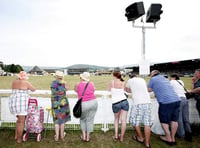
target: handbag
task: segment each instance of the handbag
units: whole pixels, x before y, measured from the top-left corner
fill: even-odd
[[[87,86],[88,86],[89,82],[88,82],[85,87],[81,97],[80,100],[79,98],[75,105],[73,109],[73,113],[74,117],[79,118],[81,117],[82,111],[82,97],[84,96]]]
[[[186,88],[177,80],[176,80],[184,89],[185,91],[185,95],[187,99],[189,99],[194,98],[195,94],[191,92],[188,92]]]

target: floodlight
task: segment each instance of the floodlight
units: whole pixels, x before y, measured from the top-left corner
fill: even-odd
[[[161,10],[162,6],[161,4],[151,4],[151,5],[147,12],[146,18],[146,22],[148,23],[152,23],[153,22],[154,23],[160,20],[160,15],[164,12]]]
[[[126,16],[128,21],[133,21],[145,14],[145,12],[143,2],[138,2],[134,3],[128,6],[125,10],[126,11],[125,16]]]

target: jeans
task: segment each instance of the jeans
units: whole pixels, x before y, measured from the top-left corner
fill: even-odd
[[[178,123],[178,127],[176,135],[181,138],[184,138],[187,133],[191,133],[192,132],[191,129],[189,118],[189,107],[188,100],[185,98],[183,98],[181,97],[180,109]]]
[[[199,114],[200,117],[200,99],[196,99],[196,107]]]

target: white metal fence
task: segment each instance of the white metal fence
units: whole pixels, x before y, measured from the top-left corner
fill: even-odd
[[[95,91],[95,93],[98,97],[97,96],[98,105],[98,109],[95,117],[94,124],[100,124],[102,128],[100,129],[105,132],[110,129],[109,128],[108,124],[113,124],[114,122],[114,118],[112,110],[112,106],[110,96],[110,92],[108,91]],[[8,103],[9,98],[10,97],[6,96],[1,98],[0,102],[1,100],[0,110],[1,114],[0,119],[0,127],[2,123],[11,123],[16,122],[16,117],[12,114],[11,114],[9,110]],[[37,98],[38,102],[38,105],[42,107],[44,110],[44,123],[53,123],[52,117],[49,113],[49,119],[48,116],[48,111],[45,109],[51,106],[51,103],[50,98],[38,97],[34,97],[32,98]],[[152,126],[152,130],[153,132],[158,134],[162,134],[162,132],[159,121],[157,113],[158,113],[158,104],[156,100],[157,99],[152,99],[153,111],[154,124]],[[200,121],[198,113],[195,106],[196,101],[193,99],[189,99],[189,103],[190,123],[200,123]],[[79,124],[79,119],[76,119],[72,114],[72,110],[77,100],[77,98],[69,98],[69,101],[71,113],[72,117],[71,116],[71,120],[72,121],[65,123],[71,125],[75,125],[74,126]],[[51,94],[50,90],[38,90],[34,92],[30,92],[30,95],[35,94],[40,95]],[[2,90],[4,89],[0,90],[0,94],[10,94],[12,90]],[[76,95],[76,91],[67,91],[67,95]],[[132,99],[128,99],[130,107],[131,107],[132,103]],[[128,124],[129,122],[129,117],[130,109],[129,109],[127,121]]]

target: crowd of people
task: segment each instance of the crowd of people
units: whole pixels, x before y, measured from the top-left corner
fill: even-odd
[[[176,145],[176,137],[183,138],[188,141],[192,141],[192,132],[189,119],[189,108],[188,101],[185,95],[184,84],[177,74],[171,74],[169,79],[160,74],[158,70],[151,71],[150,75],[150,79],[148,83],[142,78],[137,76],[134,72],[130,72],[128,81],[126,83],[119,69],[115,69],[113,73],[113,78],[108,85],[108,89],[111,93],[112,110],[114,117],[114,130],[113,141],[118,141],[123,142],[127,123],[127,115],[130,107],[129,123],[136,129],[136,135],[132,135],[132,139],[140,143],[144,144],[146,148],[150,147],[151,126],[153,123],[152,110],[152,106],[149,92],[153,91],[159,105],[158,112],[159,121],[165,134],[160,136],[160,140],[170,145]],[[65,123],[71,120],[70,107],[66,92],[69,88],[66,81],[64,81],[64,74],[60,71],[56,71],[55,76],[55,80],[53,80],[50,86],[51,92],[51,107],[54,125],[55,127],[55,132],[54,141],[62,140],[63,142],[65,135]],[[80,81],[75,84],[74,89],[79,99],[82,98],[82,113],[80,119],[80,125],[82,134],[80,137],[81,141],[89,142],[91,134],[94,129],[94,120],[98,107],[98,103],[95,94],[95,87],[94,83],[90,81],[90,73],[84,71],[80,76]],[[15,132],[15,139],[17,143],[21,143],[27,111],[29,95],[28,90],[35,91],[35,87],[29,82],[26,72],[22,71],[18,74],[18,78],[12,82],[12,93],[9,100],[9,104],[10,112],[16,115],[17,118]],[[200,116],[200,69],[196,69],[192,81],[192,87],[190,92],[195,94],[196,107]],[[127,98],[126,92],[131,93],[132,95],[133,104],[129,105]],[[144,137],[142,133],[141,125],[144,125]],[[119,126],[121,120],[121,131],[119,131]]]

